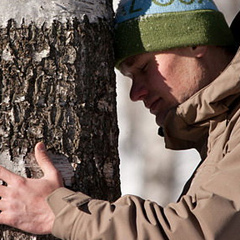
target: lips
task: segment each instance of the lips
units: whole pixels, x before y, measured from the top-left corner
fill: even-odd
[[[151,103],[146,103],[145,106],[150,109],[150,113],[155,115],[159,112],[158,105],[161,100],[161,98],[160,98],[156,100]]]

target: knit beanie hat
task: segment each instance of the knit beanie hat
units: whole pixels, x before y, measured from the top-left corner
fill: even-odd
[[[118,67],[122,61],[131,56],[146,52],[152,52],[161,51],[174,48],[205,45],[226,46],[234,45],[234,40],[231,32],[222,13],[217,8],[213,0],[120,0],[115,19],[115,49],[116,67]]]

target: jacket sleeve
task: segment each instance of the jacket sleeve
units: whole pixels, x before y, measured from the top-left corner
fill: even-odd
[[[163,208],[156,203],[133,196],[123,196],[114,203],[110,203],[106,201],[92,199],[81,193],[76,193],[64,188],[56,190],[53,194],[48,197],[48,202],[55,214],[56,218],[53,229],[53,235],[61,239],[82,240],[91,240],[95,239],[110,240],[136,239],[141,240],[156,239],[187,240],[185,239],[204,240],[224,240],[228,239],[235,240],[239,239],[240,233],[240,154],[240,145],[217,163],[212,162],[203,166],[197,173],[187,194],[181,197],[179,202],[170,204]]]

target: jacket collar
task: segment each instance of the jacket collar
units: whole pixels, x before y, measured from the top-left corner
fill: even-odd
[[[210,123],[211,121],[225,119],[228,112],[229,112],[230,106],[236,98],[240,96],[240,48],[231,62],[221,75],[207,86],[199,91],[185,102],[169,112],[165,120],[164,129],[164,134],[166,146],[168,148],[176,150],[194,148],[200,150],[206,143],[208,135]]]

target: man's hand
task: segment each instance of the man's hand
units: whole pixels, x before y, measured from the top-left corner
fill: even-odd
[[[40,179],[36,179],[24,178],[13,173],[2,167],[0,167],[0,180],[6,181],[7,186],[0,185],[0,211],[1,209],[0,218],[0,224],[8,225],[22,230],[28,232],[36,234],[46,234],[51,233],[51,231],[55,217],[52,211],[45,200],[48,195],[58,188],[64,186],[60,174],[52,164],[48,156],[43,143],[38,143],[35,148],[35,157],[44,174],[44,177]]]

